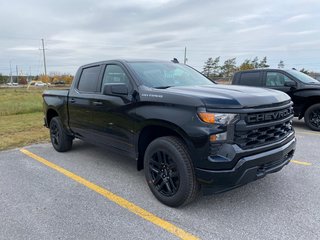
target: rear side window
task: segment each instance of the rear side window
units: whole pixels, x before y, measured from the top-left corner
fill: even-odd
[[[99,79],[101,66],[94,66],[92,67],[84,68],[82,71],[80,79],[78,86],[78,90],[80,91],[87,92],[96,92],[100,91],[99,86]]]
[[[240,76],[240,81],[239,81],[241,85],[256,86],[262,86],[262,79],[260,77],[260,72],[242,72]]]

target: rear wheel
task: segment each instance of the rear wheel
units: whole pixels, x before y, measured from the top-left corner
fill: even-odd
[[[50,136],[51,142],[56,151],[60,152],[64,152],[70,150],[72,147],[73,137],[67,134],[63,127],[63,126],[59,117],[55,117],[51,119],[50,124]]]
[[[191,202],[196,196],[199,186],[195,176],[192,162],[186,147],[184,143],[179,138],[170,136],[168,137],[161,137],[150,143],[145,153],[144,162],[144,169],[147,182],[150,189],[157,199],[164,204],[173,207],[177,207]]]
[[[305,123],[310,129],[317,131],[320,131],[320,104],[315,104],[311,106],[306,110],[304,117]]]

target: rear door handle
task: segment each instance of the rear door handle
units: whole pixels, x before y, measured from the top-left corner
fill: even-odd
[[[70,99],[70,103],[75,103],[77,101],[74,99]]]
[[[96,106],[102,106],[104,104],[100,101],[95,101],[92,103]]]

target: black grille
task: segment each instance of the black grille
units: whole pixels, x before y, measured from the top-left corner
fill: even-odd
[[[262,146],[273,142],[282,140],[292,132],[291,120],[282,123],[266,127],[261,127],[256,129],[240,131],[236,131],[235,134],[235,143],[239,146],[244,149],[249,148]]]

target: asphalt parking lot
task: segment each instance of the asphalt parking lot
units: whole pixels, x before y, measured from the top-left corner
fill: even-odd
[[[320,239],[320,133],[308,130],[301,121],[294,120],[294,124],[298,141],[294,160],[280,172],[276,173],[237,189],[225,193],[199,198],[191,204],[179,209],[173,209],[160,204],[149,191],[142,172],[137,172],[134,161],[108,152],[100,148],[79,141],[75,142],[72,151],[65,153],[55,152],[50,144],[42,144],[25,147],[27,151],[23,152],[19,149],[0,152],[0,239],[175,239],[179,238],[222,239]]]

